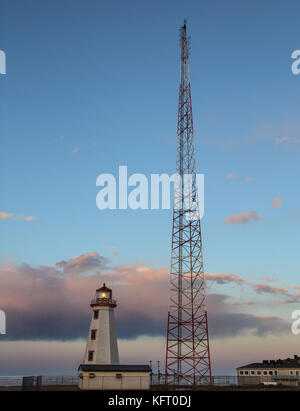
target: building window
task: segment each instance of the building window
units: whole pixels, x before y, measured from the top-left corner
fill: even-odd
[[[255,375],[255,371],[251,371],[251,373],[250,371],[251,375]]]
[[[294,372],[293,371],[289,371],[289,375],[294,375]]]
[[[240,371],[240,375],[243,375],[245,373],[242,371]]]
[[[257,371],[257,375],[261,375],[261,371]]]
[[[94,319],[98,319],[99,317],[99,310],[95,310],[94,313]]]
[[[278,370],[274,371],[274,375],[278,376],[276,375],[278,375],[278,371],[276,371]]]
[[[296,371],[296,375],[299,376],[299,371]]]
[[[91,329],[91,340],[96,340],[96,336],[97,330],[93,329],[92,331]]]
[[[273,375],[273,371],[269,371],[269,375]]]
[[[264,371],[263,374],[266,375],[268,374],[267,371]]]
[[[89,351],[88,354],[88,361],[93,361],[94,353],[94,351]]]
[[[245,375],[249,375],[249,372],[247,371],[245,371]]]

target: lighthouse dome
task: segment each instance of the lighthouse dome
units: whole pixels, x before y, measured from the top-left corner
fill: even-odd
[[[103,286],[97,289],[96,292],[95,298],[92,300],[92,304],[90,305],[112,306],[116,306],[116,301],[112,299],[112,289],[108,288],[104,282]]]

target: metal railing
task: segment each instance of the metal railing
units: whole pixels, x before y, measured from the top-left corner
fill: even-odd
[[[212,376],[212,384],[218,386],[234,386],[238,385],[238,381],[237,376]],[[165,385],[165,374],[161,373],[151,373],[151,385]],[[168,374],[168,384],[172,384],[176,385],[178,384],[178,380],[175,373],[173,374]],[[194,385],[194,381],[191,377],[190,381],[187,379],[181,381],[179,385],[185,385],[189,386]],[[204,378],[198,378],[195,385],[208,385],[208,380]]]
[[[10,377],[10,376],[8,377],[0,377],[0,387],[18,387],[22,386],[22,376]]]
[[[116,300],[112,299],[104,298],[95,298],[91,300],[91,304],[95,304],[106,305],[110,304],[112,305],[116,305]]]

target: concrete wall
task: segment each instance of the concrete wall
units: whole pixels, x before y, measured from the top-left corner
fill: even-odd
[[[82,377],[80,379],[79,388],[85,390],[149,390],[150,382],[150,374],[146,372],[142,373],[134,372],[94,372],[95,376],[94,378],[90,378],[90,373],[85,372],[81,373]],[[117,378],[116,375],[121,374],[123,378]]]

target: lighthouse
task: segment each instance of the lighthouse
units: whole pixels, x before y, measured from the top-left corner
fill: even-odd
[[[137,365],[119,364],[119,357],[117,339],[114,316],[114,310],[117,305],[116,301],[112,297],[112,289],[108,288],[104,282],[102,287],[96,290],[96,293],[90,304],[92,311],[92,315],[86,349],[84,357],[84,362],[78,367],[79,375],[79,388],[83,390],[148,390],[150,385],[150,376],[151,370],[148,365]]]
[[[112,290],[104,283],[102,287],[96,290],[95,298],[91,300],[92,316],[84,361],[84,364],[119,364],[119,358],[116,332],[114,314],[114,310],[117,305],[116,300],[112,300]]]

